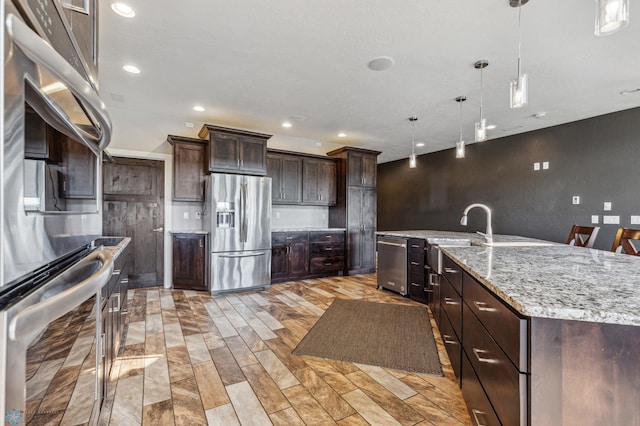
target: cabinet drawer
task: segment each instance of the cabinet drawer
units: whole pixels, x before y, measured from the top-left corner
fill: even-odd
[[[408,249],[409,253],[418,253],[424,257],[425,240],[421,239],[418,239],[412,238],[408,240]]]
[[[324,231],[325,232],[319,231],[309,232],[309,239],[311,243],[326,242],[344,242],[345,238],[345,233],[342,231],[338,232]]]
[[[463,273],[463,280],[464,292],[463,299],[468,306],[517,368],[523,372],[528,372],[527,351],[527,343],[528,339],[527,326],[528,320],[520,317],[483,286],[468,274]]]
[[[462,344],[465,353],[469,358],[470,363],[479,379],[501,422],[506,425],[515,425],[526,424],[527,388],[527,381],[526,374],[519,373],[507,357],[466,304],[463,304],[463,328],[464,332]]]
[[[443,255],[442,275],[446,278],[460,296],[462,293],[462,271],[460,267],[447,257]]]
[[[307,242],[308,240],[308,236],[307,232],[276,232],[272,234],[272,244],[292,243]]]
[[[464,352],[462,354],[462,379],[461,381],[462,393],[470,415],[473,425],[480,426],[500,426],[500,423],[494,410],[486,395],[478,378],[474,371],[468,358]]]
[[[344,266],[344,257],[314,257],[310,259],[310,273],[321,273],[326,272],[343,270]]]
[[[440,283],[441,299],[441,308],[446,314],[452,326],[455,333],[458,338],[462,337],[461,330],[462,332],[462,312],[461,307],[462,303],[462,299],[447,280],[443,279]]]
[[[311,243],[311,255],[314,256],[344,256],[344,242],[327,242],[325,243]]]
[[[446,350],[459,385],[460,385],[461,369],[462,346],[458,338],[453,330],[453,327],[446,315],[443,315],[440,322],[439,328]]]

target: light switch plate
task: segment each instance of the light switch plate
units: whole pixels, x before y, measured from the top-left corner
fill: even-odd
[[[578,196],[573,196],[572,199],[572,204],[575,205],[579,205],[580,203],[580,197]]]
[[[548,161],[544,161],[542,166],[543,170],[545,170],[549,169],[550,165]]]
[[[604,202],[604,208],[603,206],[604,211],[611,211],[612,209],[612,203],[610,202]]]
[[[183,214],[183,218],[186,220],[190,219],[189,218],[189,212],[187,211],[186,210]]]
[[[635,225],[640,224],[640,216],[635,215],[631,215],[630,220],[630,224],[631,224]]]
[[[620,217],[616,215],[604,215],[603,218],[603,224],[619,224],[620,222]]]
[[[202,213],[200,212],[195,212],[195,219],[200,220],[201,220],[202,216]]]
[[[540,164],[539,162],[535,162],[533,165],[534,172],[535,171],[541,170],[540,169]]]
[[[591,223],[594,224],[598,224],[599,222],[599,215],[592,215],[591,218]]]

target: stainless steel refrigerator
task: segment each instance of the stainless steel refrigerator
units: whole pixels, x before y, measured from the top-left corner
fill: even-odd
[[[210,290],[212,294],[269,286],[271,278],[271,178],[266,177],[223,174],[211,174],[207,179],[204,221],[205,229],[209,231],[211,244],[210,273]]]

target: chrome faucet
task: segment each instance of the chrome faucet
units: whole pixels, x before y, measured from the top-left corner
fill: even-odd
[[[491,224],[492,220],[491,213],[491,209],[487,206],[483,204],[478,203],[474,203],[466,207],[463,213],[463,215],[460,221],[460,225],[467,226],[467,215],[470,210],[475,207],[479,207],[485,210],[487,214],[487,219],[486,232],[484,233],[477,231],[478,234],[482,235],[485,239],[487,244],[492,244],[492,226]]]

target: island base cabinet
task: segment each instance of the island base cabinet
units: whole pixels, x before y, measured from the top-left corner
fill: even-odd
[[[467,356],[463,352],[462,357],[462,391],[471,419],[473,425],[478,426],[501,426],[496,414],[483,389],[479,379],[476,375]]]
[[[533,317],[531,323],[531,426],[554,425],[640,425],[640,327],[636,326],[548,319]]]

